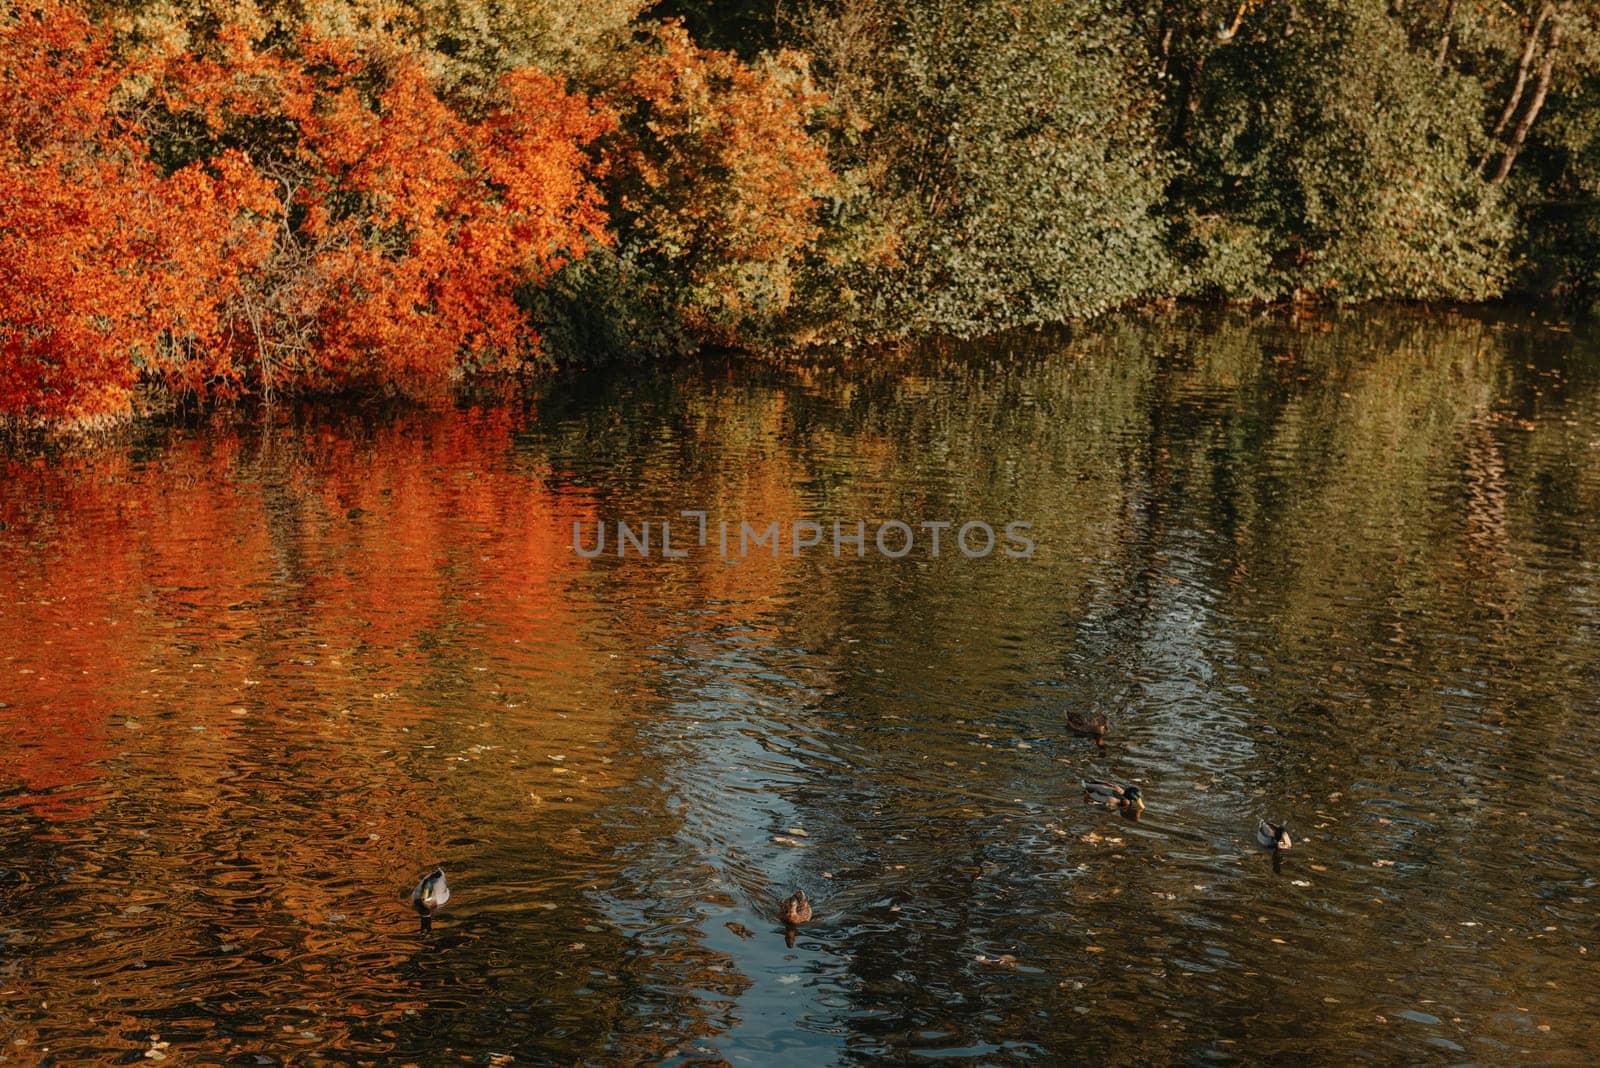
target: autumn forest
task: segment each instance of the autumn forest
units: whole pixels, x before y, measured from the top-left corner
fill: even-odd
[[[435,389],[474,375],[567,364],[669,359],[707,346],[761,352],[999,330],[1068,320],[1147,300],[1343,302],[1372,299],[1475,301],[1530,295],[1590,303],[1600,287],[1600,13],[1582,0],[1253,0],[1213,7],[1187,0],[645,3],[640,0],[258,0],[0,1],[0,418],[12,426],[101,426],[143,408],[370,388]]]

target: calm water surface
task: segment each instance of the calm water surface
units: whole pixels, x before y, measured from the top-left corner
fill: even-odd
[[[1295,320],[1186,314],[1108,320],[1091,331],[831,367],[687,370],[545,382],[513,399],[140,430],[121,444],[0,459],[0,1060],[15,1063],[713,1063],[795,1065],[862,1061],[1204,1063],[1261,1061],[1592,1064],[1597,1051],[1600,866],[1600,347],[1543,319],[1370,312]],[[679,559],[575,555],[572,524],[662,519],[692,508],[737,521],[1032,521],[1034,557],[834,557],[828,548],[723,561],[713,543]],[[1082,776],[1141,784],[1150,808],[1137,824],[1082,804]],[[426,936],[402,897],[433,862],[448,869],[454,896]],[[1290,819],[1296,842],[1277,871],[1252,842],[1259,816]],[[818,918],[787,946],[776,905],[797,886],[814,899]],[[1100,710],[1112,720],[1104,750],[1066,729],[1066,712]]]

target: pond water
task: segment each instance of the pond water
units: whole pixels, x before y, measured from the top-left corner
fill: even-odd
[[[1226,1063],[1298,1056],[1348,1061],[1593,1063],[1600,905],[1600,347],[1545,317],[1368,311],[1291,318],[1180,312],[1107,319],[1092,329],[846,362],[755,368],[719,364],[547,380],[511,396],[141,428],[122,441],[0,460],[0,1062],[481,1064],[663,1061],[779,1065],[893,1060]],[[1138,822],[1083,803],[1082,778],[1139,784],[1148,807]],[[615,524],[673,521],[674,556],[615,551]],[[437,862],[453,893],[427,934],[406,902],[412,885]],[[1295,844],[1276,867],[1253,843],[1257,818],[1288,819]],[[788,945],[777,907],[800,887],[816,915]],[[996,529],[995,551],[970,559],[949,540],[969,521]],[[915,528],[912,552],[882,555],[872,533],[891,519]],[[1066,716],[1103,712],[1110,724],[1103,749],[1068,729]],[[779,524],[780,550],[737,545],[739,523]],[[867,523],[866,549],[832,548],[832,521]],[[823,524],[821,545],[793,552],[794,522]],[[1009,522],[1027,522],[1032,555],[1007,555]],[[952,521],[936,558],[921,521]]]

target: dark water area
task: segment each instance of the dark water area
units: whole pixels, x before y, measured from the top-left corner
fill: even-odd
[[[1368,311],[1290,318],[1183,312],[1109,319],[1084,332],[828,365],[681,368],[545,381],[512,398],[139,429],[125,442],[0,459],[0,1061],[11,1063],[854,1063],[872,1061],[1153,1063],[1594,1063],[1600,851],[1600,348],[1583,330],[1535,316]],[[1031,557],[953,551],[879,554],[871,533],[888,521],[1031,522]],[[574,552],[573,528],[672,519],[702,509],[711,535],[679,556]],[[1148,809],[1137,822],[1083,802],[1082,778],[1140,785]],[[412,885],[437,862],[453,893],[427,934],[406,902]],[[720,552],[719,521],[780,524],[780,549]],[[1253,841],[1258,818],[1288,819],[1295,842],[1277,866]],[[788,945],[777,908],[798,887],[816,914]],[[866,553],[831,547],[832,520],[867,523]],[[1108,717],[1104,748],[1068,729],[1068,714]],[[792,552],[794,523],[824,523],[821,545]]]

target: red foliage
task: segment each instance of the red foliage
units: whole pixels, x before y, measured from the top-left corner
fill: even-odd
[[[499,365],[530,354],[538,345],[514,299],[519,285],[540,280],[605,236],[605,215],[585,150],[609,122],[589,101],[532,70],[506,76],[499,106],[477,122],[457,116],[432,89],[420,58],[383,39],[302,39],[294,49],[261,49],[238,27],[222,27],[208,57],[193,55],[134,61],[116,57],[108,36],[67,3],[47,0],[0,34],[0,280],[11,298],[0,314],[0,414],[53,423],[121,414],[141,373],[177,392],[206,395],[332,388]],[[193,160],[166,174],[152,162],[152,145]]]
[[[430,87],[420,59],[383,41],[304,39],[297,55],[258,51],[238,39],[222,62],[186,62],[173,70],[166,92],[169,108],[202,114],[216,139],[246,142],[259,168],[275,179],[274,246],[239,300],[240,332],[251,344],[235,353],[230,377],[268,392],[447,375],[462,366],[491,366],[529,354],[538,343],[514,301],[518,285],[539,280],[604,235],[604,212],[587,170],[584,146],[607,127],[604,118],[584,99],[534,71],[507,76],[500,108],[476,123],[452,113]]]
[[[238,282],[231,254],[239,205],[261,192],[261,185],[237,153],[222,153],[208,167],[190,166],[163,178],[148,161],[140,127],[121,116],[117,101],[128,78],[147,72],[115,63],[107,36],[71,7],[47,0],[0,33],[0,275],[7,301],[0,313],[0,412],[34,421],[79,422],[125,412],[139,369],[174,348],[213,348],[225,333],[217,313],[219,297]]]

